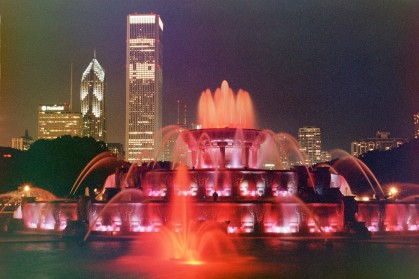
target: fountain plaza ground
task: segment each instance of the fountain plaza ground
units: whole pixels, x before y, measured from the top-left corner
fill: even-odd
[[[66,199],[41,197],[35,194],[43,189],[31,189],[32,195],[20,200],[18,193],[4,194],[5,203],[1,210],[0,255],[0,278],[419,278],[419,205],[417,200],[401,202],[389,199],[379,184],[371,189],[378,195],[372,201],[357,201],[345,179],[327,166],[310,170],[305,166],[283,162],[294,154],[299,162],[304,162],[304,156],[300,153],[296,140],[282,133],[276,134],[270,131],[254,129],[252,114],[248,93],[240,90],[236,99],[227,82],[223,82],[214,99],[208,90],[202,95],[204,112],[198,117],[204,128],[195,130],[173,129],[166,132],[177,137],[173,161],[186,160],[175,169],[166,170],[150,168],[135,164],[116,170],[106,181],[101,194],[92,197],[87,190],[84,196],[75,196],[83,179],[77,180],[70,191],[70,198]],[[89,175],[88,166],[95,166],[112,158],[105,152],[92,160],[80,176]],[[265,169],[265,164],[274,158],[279,169]],[[365,171],[357,160],[350,157],[350,162]],[[182,150],[188,150],[188,156],[181,156]],[[238,107],[236,113],[225,108]],[[214,104],[215,100],[223,100],[227,103]]]
[[[314,237],[230,237],[236,248],[236,252],[205,262],[183,262],[163,257],[156,250],[156,244],[150,235],[116,239],[93,237],[81,246],[79,241],[71,240],[65,241],[57,235],[45,234],[31,234],[23,232],[0,234],[0,278],[417,278],[419,271],[419,234],[401,235],[396,234],[383,236],[376,235],[370,240],[361,240],[333,237],[325,243],[324,238]]]

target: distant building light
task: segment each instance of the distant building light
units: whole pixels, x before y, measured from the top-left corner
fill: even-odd
[[[64,111],[65,109],[65,107],[63,106],[45,106],[45,105],[41,107],[42,111]]]
[[[265,168],[267,168],[271,170],[275,167],[275,164],[267,163],[265,164]]]
[[[12,158],[12,155],[10,154],[4,154],[3,157],[6,158]]]

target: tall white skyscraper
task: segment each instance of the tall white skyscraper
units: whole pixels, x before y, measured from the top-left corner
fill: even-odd
[[[92,137],[98,140],[106,141],[106,134],[105,101],[105,72],[97,60],[94,53],[94,58],[83,73],[81,80],[80,91],[81,111],[83,117],[82,136]]]
[[[1,98],[1,14],[0,16],[0,100]]]
[[[300,128],[298,132],[298,138],[300,145],[301,149],[307,156],[305,164],[309,166],[316,163],[321,162],[322,158],[321,141],[321,133],[320,128],[307,126],[306,127]]]
[[[154,150],[156,144],[154,136],[162,127],[162,47],[161,39],[163,30],[163,23],[159,15],[155,14],[132,14],[127,16],[127,38],[126,61],[126,141],[126,159],[131,162],[139,160],[143,161],[153,160]]]

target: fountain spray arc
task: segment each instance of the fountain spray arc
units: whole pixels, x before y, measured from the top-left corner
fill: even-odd
[[[176,135],[173,154],[178,154],[172,160],[176,165],[181,164],[185,165],[188,179],[179,185],[175,170],[158,168],[152,165],[146,166],[134,166],[118,176],[128,183],[105,183],[105,192],[115,192],[137,187],[147,199],[147,202],[132,200],[113,200],[111,205],[107,199],[99,200],[91,200],[86,217],[92,232],[114,235],[165,231],[174,210],[171,202],[185,196],[188,202],[184,203],[188,208],[188,224],[195,224],[212,222],[221,225],[227,233],[240,235],[245,234],[294,234],[299,235],[329,233],[355,233],[368,237],[363,221],[368,227],[379,219],[381,231],[386,228],[386,222],[397,222],[405,223],[406,219],[386,220],[390,216],[385,214],[386,207],[403,207],[408,220],[418,220],[417,215],[416,204],[362,204],[362,222],[357,217],[358,205],[353,196],[345,196],[351,192],[340,190],[348,186],[344,178],[335,173],[331,173],[329,167],[318,167],[310,169],[300,163],[304,155],[298,154],[299,148],[297,141],[281,133],[277,134],[267,130],[260,130],[255,128],[254,114],[248,93],[241,89],[236,97],[225,80],[217,90],[213,96],[209,90],[203,91],[199,105],[199,120],[202,125],[202,129],[188,130],[184,129],[172,130],[171,137]],[[39,215],[46,214],[47,210],[41,212],[39,202],[25,204],[24,211],[31,212],[39,211]],[[104,218],[92,218],[93,212],[100,212],[106,207]],[[51,215],[59,215],[53,207],[47,207],[52,209]],[[96,164],[108,157],[98,157]],[[189,253],[181,252],[179,257],[184,257]],[[171,142],[167,136],[162,142]],[[38,219],[32,222],[28,220],[27,224],[39,222]],[[71,193],[74,193],[77,186],[73,186]],[[108,180],[113,181],[117,176],[115,175]],[[28,217],[37,215],[28,212]],[[407,228],[402,225],[393,227]]]

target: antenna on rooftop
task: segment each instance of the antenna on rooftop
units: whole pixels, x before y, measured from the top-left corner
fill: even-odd
[[[184,123],[186,129],[187,126],[187,107],[185,104],[184,109]]]
[[[180,123],[180,100],[177,100],[177,125],[181,124]]]
[[[70,109],[69,107],[70,111],[71,112],[72,112],[72,108],[73,94],[73,64],[71,61],[71,66],[70,81]]]

